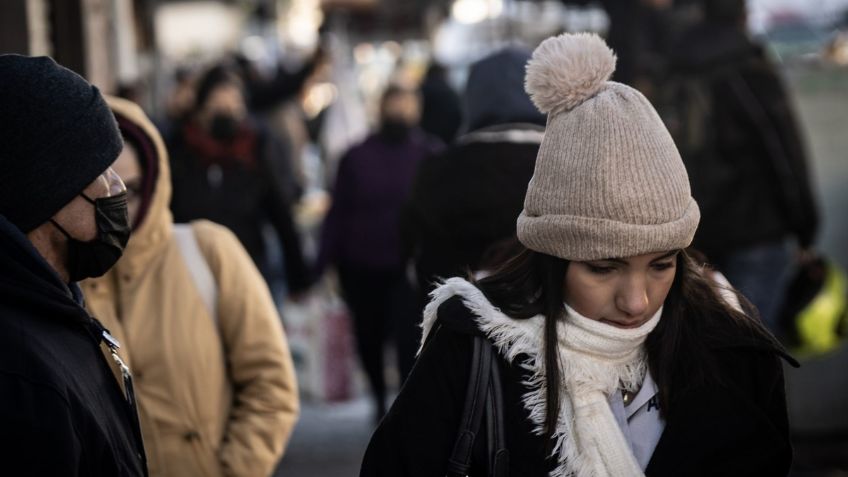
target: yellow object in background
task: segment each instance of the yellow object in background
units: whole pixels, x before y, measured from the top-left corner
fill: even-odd
[[[848,281],[844,272],[831,263],[827,263],[824,281],[820,291],[814,297],[797,315],[795,319],[795,325],[799,340],[798,347],[794,350],[799,357],[808,357],[827,353],[836,349],[848,330],[848,319],[846,319],[848,300],[845,296],[848,292]]]

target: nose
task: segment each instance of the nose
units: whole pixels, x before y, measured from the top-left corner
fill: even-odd
[[[616,305],[619,310],[628,317],[639,317],[644,315],[647,311],[649,306],[649,302],[646,277],[635,274],[631,274],[626,277],[617,291],[616,301]]]

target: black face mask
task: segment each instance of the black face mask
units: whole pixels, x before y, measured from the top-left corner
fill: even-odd
[[[122,255],[130,236],[130,229],[127,206],[127,194],[124,192],[113,196],[104,198],[91,199],[84,194],[80,194],[84,199],[94,205],[97,230],[97,237],[90,241],[81,241],[74,238],[63,228],[51,218],[51,222],[68,238],[67,256],[68,254],[67,268],[70,280],[74,282],[89,278],[102,276],[115,264]]]
[[[385,118],[382,123],[380,133],[390,142],[402,142],[407,139],[412,128],[405,120],[393,118]]]
[[[210,127],[210,133],[212,137],[220,141],[227,142],[232,141],[237,135],[239,128],[239,122],[233,117],[227,114],[216,114],[212,119]]]

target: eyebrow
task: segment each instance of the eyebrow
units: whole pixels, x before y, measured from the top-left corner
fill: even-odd
[[[652,259],[652,263],[674,257],[680,253],[680,250],[673,250],[653,260]]]
[[[680,250],[674,250],[652,260],[651,263],[653,263],[667,259],[675,256],[680,253]],[[600,259],[595,262],[611,262],[622,265],[630,265],[625,259],[617,258],[609,258],[607,259]]]

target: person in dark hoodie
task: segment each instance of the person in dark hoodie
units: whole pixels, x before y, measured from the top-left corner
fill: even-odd
[[[77,281],[104,274],[120,257],[130,235],[125,186],[110,167],[121,151],[122,141],[113,115],[98,90],[76,74],[45,57],[34,58],[17,55],[0,55],[0,135],[3,145],[0,155],[0,455],[4,475],[135,477],[147,475],[146,462],[128,368],[122,366],[123,383],[117,382],[101,349],[110,349],[112,358],[120,364],[118,344],[95,318],[86,313]]]
[[[522,209],[528,183],[533,173],[537,153],[544,133],[545,117],[537,110],[524,90],[524,70],[530,55],[527,51],[513,47],[498,51],[472,65],[464,97],[469,131],[441,154],[425,160],[419,168],[410,197],[404,209],[402,224],[405,247],[415,262],[420,289],[426,295],[438,279],[490,268],[510,251],[503,248],[516,234],[515,219]]]
[[[795,251],[808,249],[813,245],[818,227],[818,212],[810,180],[806,156],[789,97],[775,68],[760,45],[751,40],[746,31],[746,8],[744,0],[703,0],[704,19],[683,33],[670,60],[673,75],[664,89],[672,97],[663,116],[674,136],[690,174],[693,194],[701,206],[703,220],[693,243],[758,309],[763,319],[773,330]]]

